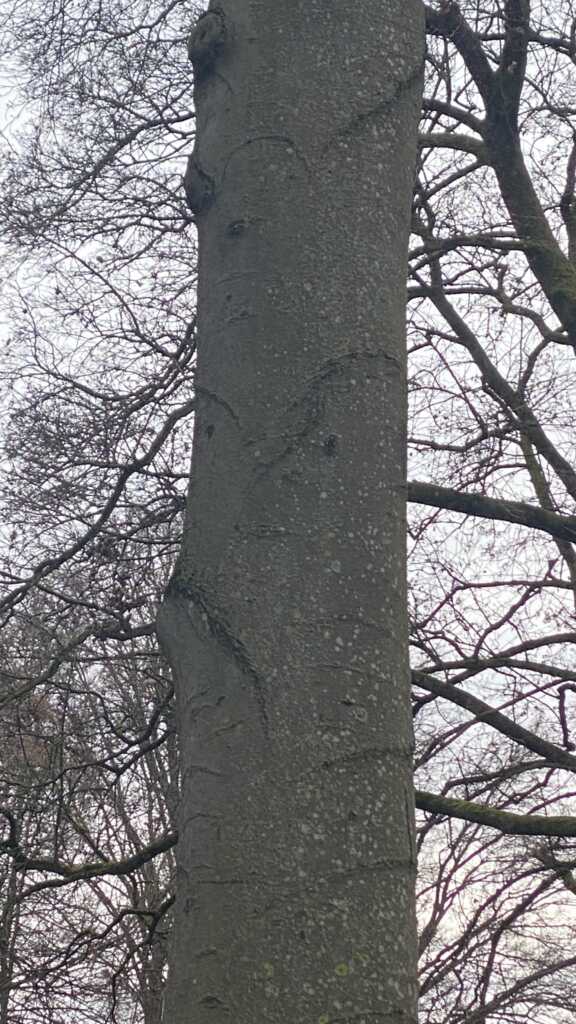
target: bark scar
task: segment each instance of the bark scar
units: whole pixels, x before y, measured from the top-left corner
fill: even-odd
[[[185,598],[202,616],[209,632],[226,654],[233,660],[243,676],[250,682],[257,705],[262,730],[265,736],[269,738],[269,722],[264,683],[260,675],[254,666],[244,643],[236,636],[232,627],[221,610],[213,604],[203,587],[188,581],[173,579],[168,588],[181,598]]]
[[[193,66],[196,86],[213,71],[214,66],[226,43],[227,32],[224,12],[220,9],[216,8],[201,14],[188,39],[188,56]]]
[[[215,200],[215,179],[204,170],[194,152],[188,158],[187,168],[184,177],[184,188],[188,204],[195,218],[208,210]]]
[[[339,128],[335,131],[322,149],[323,157],[336,144],[340,141],[354,136],[361,133],[398,102],[406,91],[410,91],[414,85],[420,81],[423,71],[423,62],[419,62],[407,77],[396,81],[393,86],[390,94],[382,96],[368,108],[353,115]]]

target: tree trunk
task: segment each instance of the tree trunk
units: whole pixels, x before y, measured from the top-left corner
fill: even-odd
[[[423,59],[423,9],[418,0],[329,0],[220,0],[200,20],[190,42],[196,85],[197,141],[186,175],[186,191],[197,220],[199,240],[197,409],[188,511],[180,558],[159,616],[159,633],[175,674],[182,761],[178,901],[165,1024],[307,1024],[413,1022],[416,1014],[413,809],[405,577],[405,287],[407,242]]]

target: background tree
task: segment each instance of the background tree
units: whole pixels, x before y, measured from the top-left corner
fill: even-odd
[[[191,410],[190,393],[181,394],[194,349],[193,297],[188,290],[195,248],[180,190],[180,170],[171,158],[191,143],[190,75],[182,42],[191,12],[111,5],[106,8],[66,8],[60,21],[39,4],[26,11],[11,7],[6,47],[29,121],[20,119],[5,155],[3,205],[8,243],[4,286],[11,319],[3,360],[3,632],[2,683],[6,730],[14,737],[2,762],[7,845],[26,896],[6,925],[8,1020],[55,1021],[72,1013],[85,1020],[159,1019],[171,867],[173,793],[177,783],[170,709],[171,686],[154,641],[153,617],[176,547],[187,468],[187,436],[178,432]],[[41,742],[47,754],[41,777],[28,749]],[[161,87],[159,74],[165,66],[171,71]],[[175,274],[167,290],[167,260]]]
[[[143,1019],[142,998],[126,926],[135,945],[149,935],[129,913],[106,935],[105,927],[134,905],[127,876],[95,876],[16,900],[33,886],[63,879],[46,866],[131,864],[128,856],[174,840],[159,797],[175,778],[173,752],[168,753],[170,683],[151,636],[153,613],[176,552],[186,487],[194,348],[194,231],[180,182],[193,141],[192,74],[184,44],[195,13],[185,4],[20,5],[2,4],[2,50],[10,89],[2,170],[4,321],[2,432],[2,729],[22,753],[2,758],[4,805],[18,825],[21,859],[5,858],[1,952],[5,1019],[48,1022],[72,1011],[94,1021]],[[520,4],[468,1],[427,8],[428,48],[409,282],[410,613],[418,783],[422,792],[419,828],[422,1019],[437,1024],[464,1020],[573,1022],[573,768],[574,518],[573,352],[570,303],[552,294],[555,279],[565,293],[573,252],[574,25],[570,2]],[[167,773],[146,809],[131,816],[137,831],[128,838],[118,806],[137,807],[149,775],[137,765],[119,775],[92,762],[120,764],[141,753],[161,759]],[[162,864],[158,893],[139,909],[158,911],[165,906],[166,851],[147,864]],[[93,791],[80,799],[58,781],[58,762]],[[98,908],[101,937],[82,944],[85,908]],[[509,157],[494,167],[488,150],[497,131],[505,133]],[[116,760],[110,755],[141,735],[151,726],[151,738]],[[31,751],[47,747],[53,760],[41,777]],[[81,947],[70,971],[50,950]],[[89,839],[59,812],[61,796],[75,821],[90,825]],[[518,205],[530,211],[534,226],[521,223]],[[508,164],[514,168],[514,188],[504,182]],[[153,933],[163,935],[168,923],[164,913]],[[499,128],[498,110],[512,120]]]
[[[574,170],[572,122],[574,24],[569,6],[508,2],[502,5],[444,4],[439,11],[428,10],[430,80],[425,92],[420,174],[415,196],[413,229],[418,238],[411,254],[410,319],[412,340],[412,476],[427,478],[434,486],[410,485],[410,496],[429,506],[413,512],[413,659],[420,779],[453,800],[419,799],[424,810],[455,814],[467,824],[428,818],[420,837],[426,912],[422,917],[423,1017],[430,1020],[573,1020],[571,979],[574,962],[574,914],[568,893],[574,820],[553,817],[573,810],[571,775],[575,765],[570,724],[574,674],[571,646],[574,642],[574,368],[571,283],[574,279],[570,219]],[[483,823],[507,833],[554,836],[548,842],[514,838],[499,839]],[[431,514],[430,505],[449,510]]]

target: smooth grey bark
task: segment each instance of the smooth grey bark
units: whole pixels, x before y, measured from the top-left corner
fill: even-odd
[[[182,765],[178,890],[174,943],[164,1020],[168,1024],[311,1024],[413,1022],[416,1018],[413,804],[405,578],[405,289],[407,244],[423,63],[423,9],[417,0],[305,0],[221,0],[201,19],[189,45],[196,77],[197,141],[186,176],[187,196],[197,218],[199,242],[197,411],[188,509],[181,554],[160,613],[159,633],[175,675]]]

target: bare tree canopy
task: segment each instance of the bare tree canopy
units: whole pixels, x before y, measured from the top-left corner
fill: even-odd
[[[173,899],[178,771],[171,678],[155,639],[154,618],[176,558],[183,526],[194,411],[208,404],[196,358],[196,223],[182,183],[195,138],[194,70],[186,45],[202,6],[141,0],[46,4],[1,0],[3,88],[0,209],[2,225],[0,651],[2,860],[0,868],[0,1024],[159,1024]],[[428,35],[408,265],[408,600],[418,816],[421,1021],[427,1024],[574,1024],[576,814],[573,795],[576,608],[575,352],[576,348],[576,19],[571,0],[447,0],[422,6]],[[344,218],[334,264],[363,241],[374,273],[386,257],[377,184],[371,184],[372,224],[358,235]],[[344,311],[384,308],[386,294],[369,269],[338,298]],[[346,8],[346,22],[370,36],[376,74],[382,74],[390,50],[361,4]],[[350,122],[350,134],[332,152],[355,167],[372,122]],[[341,453],[334,428],[317,454],[333,469]],[[285,144],[280,138],[252,158],[259,175]],[[295,355],[276,400],[282,409],[299,368]],[[305,170],[295,153],[284,213]],[[286,118],[293,118],[299,95],[286,73]],[[234,330],[249,332],[248,305],[237,302]],[[355,693],[346,691],[341,713],[356,721]],[[240,222],[228,243],[239,248],[251,237]],[[301,331],[307,309],[305,292],[292,330]],[[227,350],[223,372],[234,376],[236,354]],[[316,126],[318,146],[330,126],[322,117]],[[215,509],[210,528],[235,509]],[[335,71],[324,90],[340,95]],[[410,170],[391,181],[400,191]],[[339,26],[326,23],[326,43]],[[327,318],[325,338],[339,327]],[[307,15],[295,0],[294,17]]]

